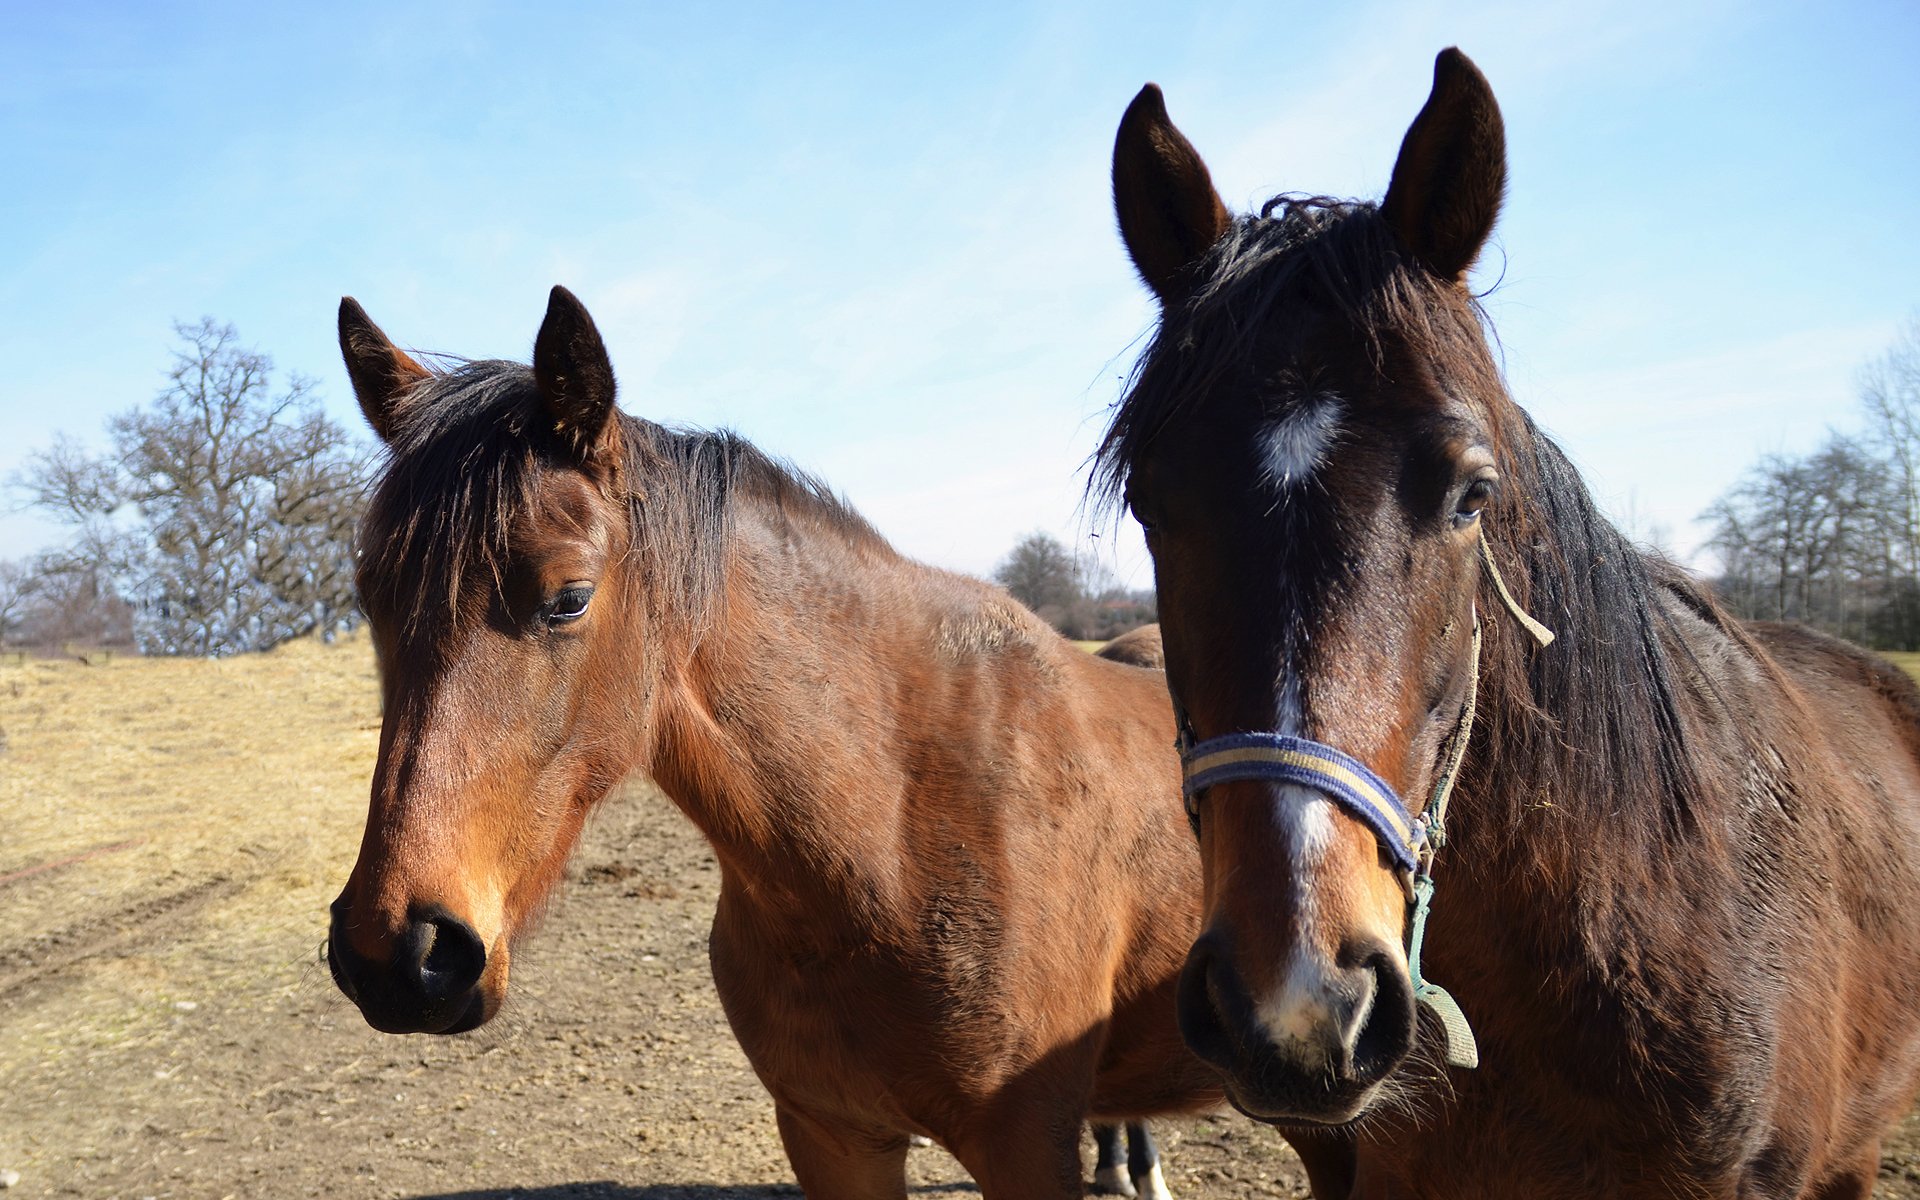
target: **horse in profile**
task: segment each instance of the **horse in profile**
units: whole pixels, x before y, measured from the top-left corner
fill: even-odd
[[[713,978],[732,1029],[775,1104],[778,1129],[799,1184],[813,1197],[902,1197],[909,1136],[928,1136],[952,1151],[990,1198],[1081,1196],[1080,1127],[1086,1117],[1126,1119],[1216,1106],[1218,1078],[1183,1047],[1174,1016],[1176,976],[1198,924],[1199,862],[1179,817],[1172,715],[1159,674],[1083,654],[994,587],[907,561],[827,489],[726,433],[676,431],[619,412],[605,344],[580,302],[556,287],[528,366],[483,360],[432,373],[394,345],[350,298],[340,308],[342,353],[365,416],[391,452],[362,525],[358,586],[378,654],[385,711],[361,852],[332,911],[327,957],[336,982],[377,1030],[457,1034],[490,1020],[506,999],[514,947],[553,886],[593,806],[625,775],[646,772],[711,842],[723,877],[709,945]]]
[[[1114,202],[1132,260],[1161,303],[1161,322],[1103,443],[1094,485],[1145,527],[1205,878],[1205,927],[1183,972],[1179,1020],[1190,1046],[1221,1070],[1234,1105],[1284,1129],[1339,1130],[1352,1140],[1352,1178],[1315,1183],[1321,1197],[1868,1197],[1884,1132],[1911,1104],[1920,1066],[1920,692],[1890,664],[1807,629],[1736,621],[1683,569],[1633,546],[1602,516],[1570,462],[1507,395],[1466,276],[1493,228],[1507,179],[1502,117],[1486,80],[1461,53],[1447,50],[1379,204],[1285,195],[1252,216],[1232,217],[1151,84],[1126,111],[1113,151]]]

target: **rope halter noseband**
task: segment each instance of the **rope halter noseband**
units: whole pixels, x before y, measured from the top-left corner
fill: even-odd
[[[1421,955],[1433,889],[1432,862],[1446,840],[1445,814],[1472,732],[1477,700],[1481,630],[1475,606],[1467,684],[1458,719],[1445,744],[1428,803],[1416,817],[1392,787],[1360,761],[1331,746],[1305,738],[1270,732],[1236,733],[1194,742],[1185,712],[1175,700],[1186,810],[1198,833],[1198,795],[1216,784],[1247,780],[1295,784],[1320,793],[1371,830],[1401,878],[1408,897],[1407,957],[1416,1001],[1438,1016],[1445,1034],[1445,1060],[1451,1065],[1469,1068],[1479,1065],[1477,1043],[1463,1012],[1447,990],[1423,978]],[[1483,533],[1480,539],[1481,559],[1501,602],[1541,648],[1550,645],[1556,635],[1522,609],[1506,586]]]

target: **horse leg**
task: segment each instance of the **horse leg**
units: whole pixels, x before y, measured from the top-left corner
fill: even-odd
[[[1085,1195],[1080,1147],[1084,1097],[1063,1098],[1054,1092],[1003,1097],[986,1111],[978,1112],[958,1135],[949,1140],[948,1148],[980,1186],[982,1200],[1080,1200]]]
[[[1133,1121],[1126,1125],[1128,1148],[1128,1172],[1141,1200],[1172,1200],[1161,1170],[1157,1147],[1145,1121]]]
[[[1346,1200],[1354,1194],[1357,1169],[1354,1146],[1351,1138],[1333,1134],[1316,1134],[1289,1130],[1287,1140],[1301,1160],[1308,1176],[1310,1191],[1315,1200]]]
[[[1129,1178],[1128,1163],[1123,1162],[1120,1127],[1116,1124],[1097,1122],[1091,1125],[1097,1153],[1095,1172],[1089,1193],[1099,1195],[1137,1196],[1136,1189]]]
[[[786,1108],[776,1106],[777,1125],[788,1158],[802,1191],[811,1200],[904,1200],[907,1195],[905,1167],[909,1139],[903,1134],[873,1134],[841,1128],[829,1129],[811,1119]]]
[[[1851,1169],[1836,1170],[1828,1174],[1804,1193],[1805,1200],[1869,1200],[1879,1171],[1879,1152],[1877,1144],[1874,1152],[1866,1161]]]

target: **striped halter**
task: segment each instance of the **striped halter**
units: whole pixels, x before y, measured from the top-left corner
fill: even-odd
[[[1175,701],[1185,803],[1197,836],[1200,793],[1220,783],[1250,780],[1291,784],[1315,790],[1370,829],[1399,873],[1407,892],[1409,911],[1407,953],[1415,1000],[1438,1016],[1445,1034],[1447,1063],[1471,1069],[1479,1064],[1477,1042],[1462,1010],[1446,990],[1423,977],[1420,957],[1433,890],[1431,868],[1437,851],[1445,844],[1445,813],[1471,735],[1477,702],[1481,632],[1476,608],[1474,612],[1468,682],[1458,719],[1445,744],[1429,801],[1416,816],[1392,787],[1357,759],[1332,746],[1309,739],[1271,732],[1242,732],[1194,742],[1184,709]],[[1480,540],[1482,562],[1504,605],[1542,649],[1554,641],[1555,634],[1525,612],[1509,592],[1483,535]]]

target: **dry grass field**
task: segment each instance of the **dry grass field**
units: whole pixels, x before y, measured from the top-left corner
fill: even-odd
[[[1909,675],[1920,680],[1920,653],[1912,652],[1891,652],[1884,656],[1892,661]]]
[[[726,1200],[796,1194],[774,1134],[770,1104],[730,1038],[707,976],[704,939],[718,883],[715,865],[691,827],[653,790],[638,783],[608,802],[588,833],[546,926],[515,961],[515,999],[495,1024],[459,1039],[393,1038],[372,1033],[333,988],[317,956],[327,908],[356,852],[378,723],[371,657],[363,641],[298,643],[265,655],[227,660],[32,661],[0,665],[0,1168],[21,1175],[11,1195],[79,1197],[598,1197],[604,1200]],[[1162,1125],[1173,1191],[1186,1199],[1306,1195],[1296,1162],[1270,1130],[1226,1116]],[[1920,1159],[1912,1124],[1890,1149],[1877,1197],[1920,1199]],[[973,1191],[950,1157],[925,1149],[912,1158],[916,1195]]]

